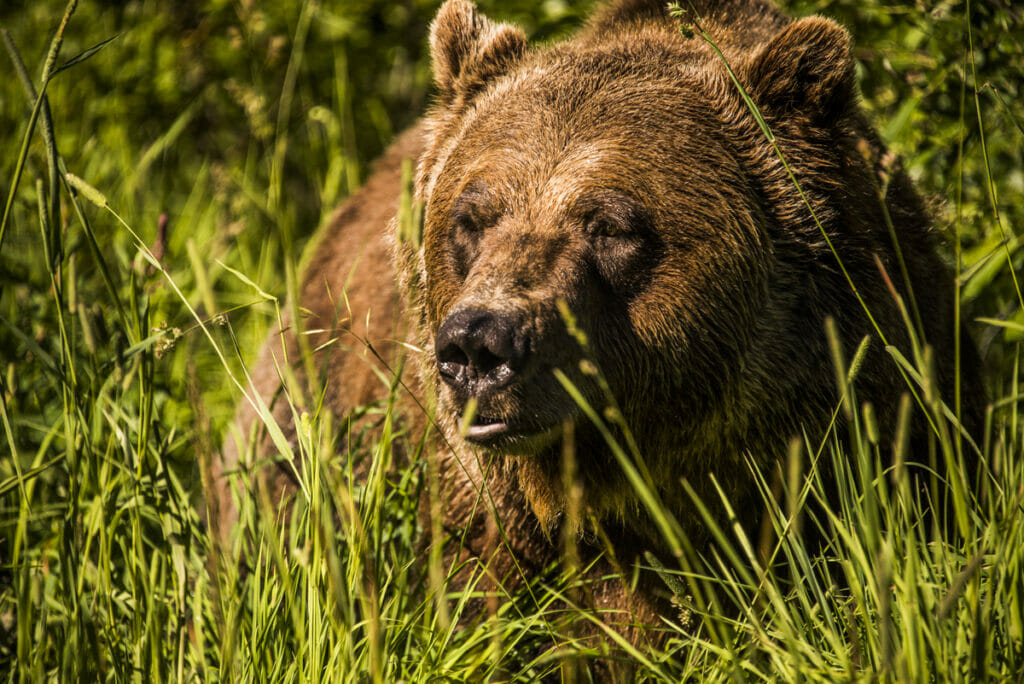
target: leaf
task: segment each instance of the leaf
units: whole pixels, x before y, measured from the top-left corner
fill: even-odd
[[[277,297],[270,294],[261,289],[256,283],[242,273],[237,270],[232,268],[217,258],[216,262],[221,266],[234,275],[257,292],[257,294],[267,301],[278,301]]]
[[[61,455],[39,466],[24,472],[20,477],[16,475],[8,478],[0,483],[0,496],[16,488],[21,483],[26,482],[49,468],[58,462],[64,459],[64,455]]]
[[[108,44],[120,37],[120,33],[115,35],[93,46],[70,58],[57,68],[50,75],[51,78],[62,71],[87,60],[104,48]]]
[[[1014,321],[1007,321],[984,317],[980,317],[975,319],[978,322],[993,326],[1007,329],[1012,331],[1024,333],[1024,325],[1021,324]]]

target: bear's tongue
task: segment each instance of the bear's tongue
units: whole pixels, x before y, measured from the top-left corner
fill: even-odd
[[[483,416],[477,416],[472,424],[466,431],[465,438],[471,441],[482,441],[502,434],[508,431],[508,424],[500,419]]]

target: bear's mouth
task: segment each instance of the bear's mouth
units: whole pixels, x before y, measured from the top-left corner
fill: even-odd
[[[500,451],[516,452],[533,449],[552,442],[561,434],[561,423],[544,427],[531,424],[508,421],[494,416],[476,415],[463,434],[464,439],[474,445]],[[463,420],[463,415],[459,414],[459,420]]]
[[[469,441],[476,443],[484,443],[508,434],[511,430],[510,424],[498,418],[478,415],[474,419],[473,423],[467,428],[464,437]]]

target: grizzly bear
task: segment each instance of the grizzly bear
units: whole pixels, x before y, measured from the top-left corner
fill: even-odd
[[[887,345],[910,357],[911,334],[932,346],[940,395],[952,405],[956,323],[952,275],[938,255],[926,207],[906,176],[891,160],[858,105],[850,35],[834,21],[817,17],[793,20],[764,0],[696,0],[681,17],[659,0],[620,0],[599,12],[574,38],[533,48],[518,27],[491,22],[464,0],[449,0],[438,12],[429,36],[437,93],[434,107],[388,151],[365,186],[338,210],[305,268],[300,300],[308,344],[291,327],[270,337],[256,366],[253,381],[289,439],[294,440],[291,409],[280,395],[285,357],[301,379],[313,368],[327,380],[325,403],[338,417],[383,396],[404,352],[418,374],[406,411],[415,431],[437,426],[432,443],[444,528],[462,539],[459,557],[480,559],[492,582],[515,586],[561,556],[560,529],[576,535],[583,564],[595,580],[644,562],[645,554],[672,561],[663,526],[650,513],[651,501],[669,513],[694,548],[709,542],[688,488],[724,517],[723,498],[748,527],[763,510],[750,465],[768,467],[782,459],[791,436],[821,436],[832,420],[844,421],[825,321],[831,317],[848,361],[865,335],[871,339],[856,382],[857,400],[873,403],[881,434],[891,434],[901,394],[922,391],[886,350]],[[633,582],[595,581],[587,600],[635,639],[669,609],[664,584],[642,573]],[[422,209],[397,219],[403,160],[416,160],[413,203]],[[290,465],[273,470],[267,478],[279,498],[289,489]],[[258,414],[247,404],[237,422],[247,435]],[[232,520],[231,495],[220,495],[222,529]],[[970,379],[973,348],[963,339],[961,365]],[[961,393],[968,408],[980,390],[967,379]],[[234,469],[238,452],[228,447],[225,468]],[[257,449],[273,449],[265,436]]]

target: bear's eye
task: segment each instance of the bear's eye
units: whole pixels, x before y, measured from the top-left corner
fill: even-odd
[[[452,224],[461,231],[468,233],[477,233],[495,224],[501,216],[501,211],[494,197],[479,182],[471,182],[463,191],[452,207],[451,214]]]
[[[627,228],[619,222],[606,216],[596,216],[589,219],[586,223],[585,228],[585,232],[589,235],[597,237],[608,237],[612,238],[621,237],[627,234]]]
[[[648,215],[641,203],[629,195],[613,189],[605,189],[598,191],[592,191],[579,197],[570,210],[570,215],[576,218],[585,235],[594,238],[607,238],[614,239],[614,243],[624,242],[634,242],[643,238],[649,223]],[[611,247],[612,242],[606,246]]]
[[[458,212],[453,218],[453,223],[460,229],[466,232],[478,232],[481,228],[480,224],[471,213],[465,212]]]

